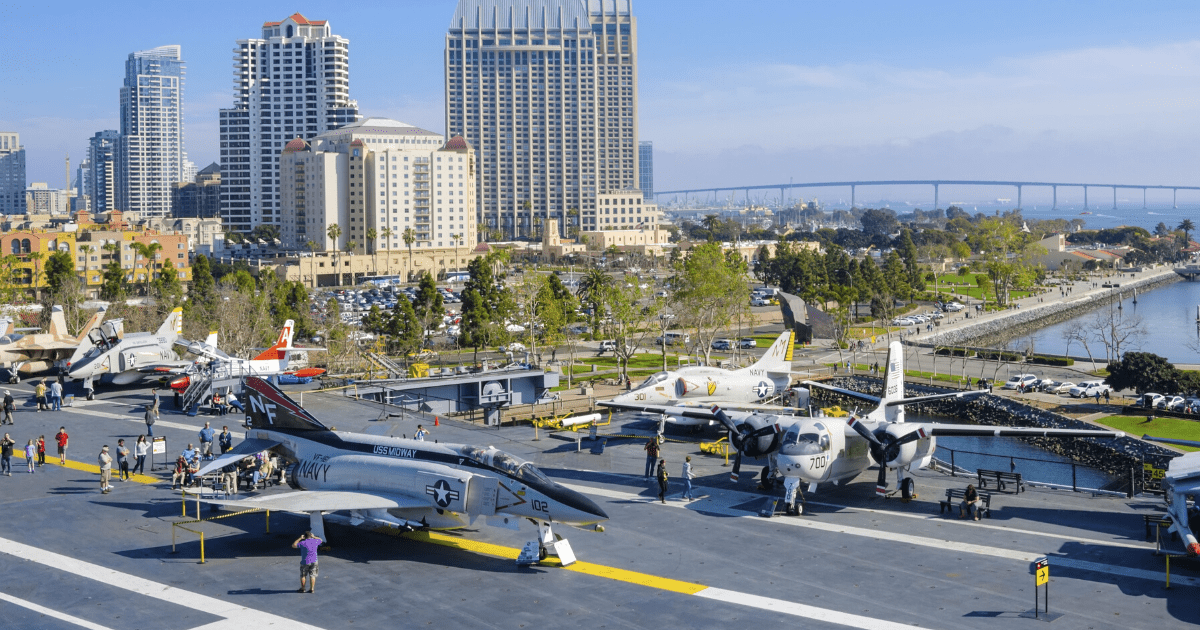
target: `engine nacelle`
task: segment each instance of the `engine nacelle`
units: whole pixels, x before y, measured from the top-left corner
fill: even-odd
[[[890,468],[903,468],[913,466],[920,469],[928,466],[936,449],[936,438],[932,436],[923,437],[901,444],[895,444],[900,438],[920,430],[918,426],[907,426],[903,423],[888,424],[885,430],[887,437],[882,439],[887,446],[888,460],[885,465]]]

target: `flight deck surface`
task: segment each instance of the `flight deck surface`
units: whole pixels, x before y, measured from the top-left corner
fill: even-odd
[[[196,534],[176,529],[178,553],[171,554],[172,522],[183,521],[180,493],[171,491],[160,455],[156,481],[114,482],[115,491],[102,496],[94,464],[102,444],[131,443],[145,430],[140,406],[150,399],[145,389],[101,390],[95,400],[56,412],[33,413],[33,406],[18,407],[15,426],[2,428],[21,444],[44,434],[49,464],[28,476],[23,458],[14,457],[12,477],[0,476],[7,516],[0,533],[0,628],[328,628],[416,626],[448,628],[726,628],[788,623],[807,628],[1028,628],[1031,621],[1017,616],[1034,606],[1033,560],[1050,558],[1050,612],[1063,613],[1055,628],[1179,627],[1200,622],[1200,565],[1173,562],[1170,591],[1165,589],[1164,561],[1144,538],[1144,514],[1162,512],[1160,499],[1098,497],[1041,489],[993,494],[992,517],[975,522],[939,513],[938,501],[949,487],[963,487],[972,480],[923,470],[916,475],[918,500],[876,499],[873,468],[851,484],[810,493],[804,516],[757,516],[764,495],[753,487],[762,463],[746,462],[740,483],[732,483],[721,459],[702,454],[690,433],[672,433],[663,450],[673,482],[665,504],[657,500],[657,485],[644,478],[643,438],[611,438],[601,454],[585,438],[578,452],[574,434],[535,434],[529,426],[497,429],[421,416],[381,419],[380,405],[306,391],[303,406],[336,430],[411,437],[419,421],[431,430],[430,440],[490,445],[535,462],[550,478],[592,497],[610,516],[603,534],[558,526],[554,532],[569,539],[579,562],[569,567],[518,568],[512,558],[536,533],[528,522],[517,532],[482,524],[464,530],[398,535],[327,523],[330,549],[322,553],[316,594],[298,594],[298,553],[289,545],[308,525],[307,515],[271,513],[269,534],[264,513],[247,513],[186,526],[205,533],[205,564]],[[173,413],[168,395],[154,433],[167,436],[171,462],[209,419],[217,430],[227,423],[240,440],[240,416],[190,417]],[[629,414],[617,416],[602,433],[651,434],[654,425]],[[679,477],[684,455],[693,456],[699,500],[683,502]],[[60,425],[71,434],[67,467],[58,466],[52,440]],[[9,386],[19,401],[27,400],[33,383]],[[201,507],[202,517],[230,514]]]

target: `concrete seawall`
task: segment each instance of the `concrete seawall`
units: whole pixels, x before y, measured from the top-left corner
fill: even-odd
[[[926,337],[906,342],[923,346],[964,345],[994,347],[1047,326],[1069,320],[1099,308],[1118,298],[1122,294],[1128,294],[1135,289],[1145,291],[1160,286],[1180,281],[1180,277],[1168,268],[1163,273],[1125,283],[1117,278],[1120,288],[1108,289],[1058,301],[1048,302],[1025,308],[1009,310],[989,318],[982,318],[977,322],[963,323],[950,330],[935,333]]]
[[[1144,463],[1165,470],[1168,461],[1178,454],[1159,446],[1131,438],[1114,439],[1086,438],[1076,439],[1020,438],[1028,443],[1124,479],[1122,490],[1129,488],[1128,480],[1132,470],[1141,471]],[[905,407],[908,413],[943,417],[983,425],[1071,429],[1096,429],[1094,425],[997,396],[985,395],[969,401],[950,399]],[[882,379],[855,376],[831,379],[828,383],[840,387],[880,395],[882,391]],[[843,395],[814,388],[811,395],[822,405],[834,404],[851,405],[862,403]],[[905,383],[906,397],[957,391],[949,389]],[[1147,479],[1147,489],[1157,489],[1158,482]]]

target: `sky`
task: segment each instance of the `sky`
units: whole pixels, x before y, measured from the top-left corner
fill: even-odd
[[[737,185],[872,179],[1006,179],[1200,185],[1200,31],[1200,4],[1185,2],[837,2],[677,0],[634,0],[638,22],[640,139],[654,141],[656,190]],[[439,132],[444,130],[443,39],[456,3],[452,0],[394,0],[390,2],[169,2],[41,3],[0,0],[0,24],[4,24],[5,52],[0,57],[0,130],[19,132],[27,153],[28,179],[62,186],[64,155],[77,164],[92,133],[118,126],[118,91],[129,52],[179,43],[188,68],[185,92],[186,147],[200,169],[218,159],[218,109],[233,104],[232,50],[237,39],[261,36],[261,25],[299,11],[310,19],[328,19],[335,33],[350,39],[351,93],[363,115],[389,117]],[[931,190],[859,190],[859,198],[932,197]],[[943,201],[982,192],[942,190]],[[1048,201],[1049,191],[1026,190],[1027,199]]]

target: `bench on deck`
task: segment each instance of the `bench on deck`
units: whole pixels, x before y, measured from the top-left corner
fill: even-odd
[[[987,489],[989,480],[994,481],[998,491],[1005,491],[1006,487],[1008,483],[1015,483],[1015,493],[1019,494],[1024,489],[1022,477],[1020,473],[981,469],[977,469],[977,473],[978,487]]]
[[[959,507],[965,496],[965,488],[951,488],[946,490],[946,499],[939,501],[941,514],[943,514]],[[991,493],[976,490],[980,501],[977,507],[977,513],[990,518],[990,503],[992,495]]]
[[[1145,539],[1149,541],[1155,540],[1152,536],[1152,527],[1169,528],[1173,522],[1169,516],[1155,513],[1157,514],[1143,514],[1145,530]],[[1172,532],[1171,536],[1175,536]]]

